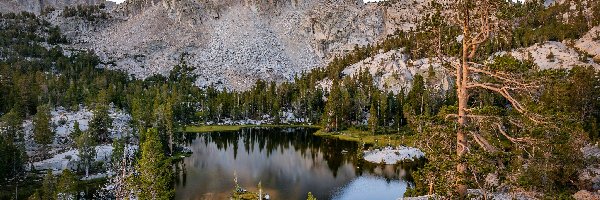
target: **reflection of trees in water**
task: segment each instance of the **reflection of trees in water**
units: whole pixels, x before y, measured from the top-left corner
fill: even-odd
[[[217,149],[226,151],[230,148],[233,148],[234,159],[237,159],[240,141],[244,145],[245,153],[249,154],[256,149],[260,152],[266,151],[267,157],[272,156],[278,149],[282,154],[285,149],[293,149],[306,159],[308,155],[313,162],[319,159],[317,156],[322,155],[323,159],[327,161],[327,165],[335,177],[338,171],[344,164],[349,163],[357,167],[355,176],[359,176],[366,172],[384,177],[389,180],[403,178],[405,165],[398,165],[388,166],[369,163],[362,159],[362,145],[356,142],[344,141],[336,139],[316,136],[312,135],[317,129],[305,128],[245,128],[238,131],[229,131],[206,133],[188,134],[184,141],[186,145],[191,145],[194,139],[203,139],[205,145],[212,143],[216,144]]]
[[[174,182],[180,185],[185,187],[187,183],[187,172],[185,162],[183,162],[183,159],[181,159],[174,163],[173,164],[173,170],[175,179]]]

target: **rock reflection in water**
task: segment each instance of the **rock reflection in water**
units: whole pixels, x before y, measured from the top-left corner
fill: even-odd
[[[306,199],[307,192],[311,192],[319,199],[349,199],[353,196],[369,195],[377,199],[385,199],[391,195],[399,197],[403,194],[407,186],[405,181],[401,180],[404,170],[396,166],[379,166],[361,161],[362,145],[357,143],[313,136],[314,129],[300,128],[252,128],[242,130],[238,132],[224,132],[187,135],[186,145],[192,149],[193,155],[183,160],[176,187],[176,199],[228,199],[234,187],[234,173],[237,174],[238,181],[241,186],[252,191],[256,191],[259,180],[262,184],[263,190],[271,195],[272,199]],[[355,184],[358,180],[360,184],[379,185],[385,188],[367,191],[352,189],[351,183]],[[358,191],[362,194],[352,195]]]

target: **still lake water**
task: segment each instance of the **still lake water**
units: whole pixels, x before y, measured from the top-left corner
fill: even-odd
[[[236,175],[240,186],[251,191],[258,191],[258,183],[261,182],[263,191],[267,193],[275,200],[285,200],[306,199],[308,191],[321,200],[329,199],[350,200],[376,199],[378,200],[395,199],[402,197],[410,183],[404,179],[406,172],[402,167],[389,165],[381,166],[368,163],[361,160],[363,146],[359,143],[320,137],[311,135],[316,130],[304,128],[251,128],[241,130],[237,132],[224,132],[187,135],[186,144],[193,152],[192,156],[186,158],[180,163],[176,186],[176,199],[186,200],[195,199],[229,199],[235,185],[234,180]]]

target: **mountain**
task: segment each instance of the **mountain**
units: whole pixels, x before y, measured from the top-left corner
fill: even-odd
[[[358,46],[363,46],[374,43],[399,30],[414,30],[418,21],[429,12],[427,7],[432,0],[402,1],[379,3],[364,3],[359,0],[335,0],[331,1],[309,0],[272,0],[268,1],[212,0],[197,1],[189,0],[176,1],[170,0],[130,0],[121,4],[97,10],[92,15],[108,17],[92,18],[65,15],[61,6],[43,17],[60,28],[74,44],[70,48],[84,50],[93,50],[101,59],[103,64],[99,67],[122,70],[138,78],[144,78],[157,74],[167,75],[174,65],[178,64],[182,59],[192,66],[196,67],[195,71],[199,76],[196,85],[241,90],[247,89],[259,78],[269,81],[292,81],[297,74],[326,65],[333,57],[343,55]],[[52,5],[62,5],[70,2],[52,3]],[[99,2],[89,2],[89,6]]]
[[[17,12],[25,11],[37,14],[40,14],[44,9],[48,7],[57,8],[64,8],[65,6],[88,5],[100,4],[104,4],[110,6],[117,5],[113,2],[102,0],[0,0],[0,13]]]
[[[1,0],[3,12],[19,10],[40,13],[43,7],[49,6],[57,9],[43,13],[42,17],[60,28],[73,44],[65,48],[72,50],[92,50],[99,56],[102,62],[98,67],[125,71],[133,77],[144,79],[156,74],[167,75],[174,66],[183,61],[194,67],[194,72],[199,76],[195,84],[202,87],[212,86],[236,90],[248,90],[258,78],[270,81],[293,81],[295,76],[315,68],[326,66],[334,57],[345,55],[357,47],[376,43],[399,31],[415,30],[428,14],[433,13],[432,0],[388,1],[377,3],[364,3],[360,0],[274,0],[264,1],[242,0],[180,0],[130,0],[118,5],[101,0],[77,1],[11,1]],[[397,53],[382,52],[371,59],[384,63],[359,62],[347,70],[348,75],[367,67],[374,74],[384,68],[392,70],[383,74],[388,78],[375,77],[380,88],[388,88],[396,93],[400,87],[409,88],[413,74],[427,72],[427,67],[416,69],[404,62],[418,62],[425,58],[403,58]],[[596,56],[594,36],[592,32],[576,42],[576,48]],[[557,46],[557,51],[567,51],[572,64],[580,63],[577,59],[578,53],[563,44],[553,43],[521,50],[525,51]],[[75,10],[90,16],[65,14],[64,5],[90,5],[107,4],[100,9]],[[448,6],[451,1],[434,1]],[[564,15],[564,20],[569,21],[569,15]],[[584,13],[590,14],[588,5]],[[389,85],[403,83],[393,88]],[[519,57],[518,51],[511,55]],[[558,60],[563,55],[558,52]],[[577,11],[573,5],[570,10]],[[388,55],[395,55],[391,60]]]

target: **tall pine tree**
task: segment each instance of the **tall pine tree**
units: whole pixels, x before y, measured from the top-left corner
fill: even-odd
[[[50,108],[48,104],[44,104],[37,107],[37,112],[33,118],[34,132],[34,141],[38,144],[42,145],[42,152],[45,157],[47,146],[53,142],[55,133],[52,130],[50,124],[51,116],[50,112]]]
[[[155,129],[149,129],[145,135],[145,140],[142,146],[141,158],[138,163],[137,168],[139,175],[138,179],[137,179],[140,192],[138,196],[141,200],[145,200],[149,199],[156,200],[167,200],[173,198],[174,192],[171,186],[173,179],[170,164],[166,156],[157,130]]]
[[[79,150],[80,164],[84,168],[85,176],[88,177],[90,168],[93,164],[95,160],[96,155],[95,144],[96,144],[95,140],[89,131],[85,131],[87,132],[84,132],[78,137],[76,142],[78,150]]]

